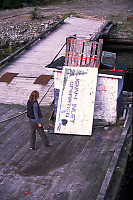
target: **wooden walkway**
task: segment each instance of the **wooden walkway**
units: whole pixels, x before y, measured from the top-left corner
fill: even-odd
[[[0,199],[3,200],[36,200],[91,200],[96,200],[111,162],[113,162],[115,152],[121,137],[123,130],[123,126],[117,125],[104,128],[94,128],[92,136],[57,135],[48,133],[47,134],[50,140],[53,144],[51,148],[44,149],[39,136],[37,136],[37,145],[38,149],[33,151],[29,151],[29,127],[28,120],[25,113],[17,118],[4,122],[0,123]],[[0,121],[17,114],[18,112],[22,112],[26,109],[24,106],[14,105],[8,105],[0,104]],[[46,106],[41,108],[44,115],[43,120],[45,130],[50,125],[48,120],[52,110],[52,106]]]
[[[34,80],[41,75],[52,75],[53,73],[52,71],[45,68],[51,62],[55,56],[59,51],[66,41],[66,37],[74,34],[85,37],[89,39],[92,35],[96,33],[105,22],[101,20],[101,21],[89,19],[77,18],[72,17],[66,19],[64,24],[50,34],[44,39],[42,39],[35,45],[30,49],[26,51],[22,54],[14,61],[7,64],[0,72],[0,77],[7,72],[16,73],[20,73],[8,84],[5,82],[0,82],[0,103],[26,105],[27,100],[32,90],[38,90],[40,93],[40,97],[44,96],[43,95],[51,84],[53,80],[50,80],[47,85],[34,84]],[[42,103],[42,105],[49,105],[53,101],[54,95],[54,91],[53,87],[52,87],[47,97]],[[57,58],[65,54],[65,47]]]

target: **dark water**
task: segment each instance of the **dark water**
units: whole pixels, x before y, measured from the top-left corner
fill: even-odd
[[[110,52],[115,52],[117,56],[117,57],[116,61],[117,65],[123,65],[128,68],[124,76],[124,84],[123,89],[124,91],[128,91],[133,92],[133,52],[131,51],[119,52],[121,51],[116,51],[116,49],[112,49],[114,50]],[[128,158],[127,166],[125,171],[123,179],[121,185],[120,189],[120,193],[118,195],[117,199],[120,200],[133,200],[133,147],[132,145],[132,150]],[[106,49],[105,50],[106,52]]]
[[[130,154],[128,158],[127,166],[125,172],[123,180],[121,185],[120,192],[118,196],[118,200],[133,200],[133,146]],[[133,52],[129,51],[131,52],[117,52],[117,63],[120,64],[125,64],[123,65],[127,66],[127,70],[124,76],[124,83],[123,90],[125,91],[129,91],[133,92]]]
[[[103,44],[103,51],[107,51],[111,52],[116,53],[116,62],[117,66],[125,66],[125,68],[127,68],[126,72],[124,76],[124,83],[123,90],[125,91],[129,91],[133,92],[133,51],[129,50],[122,50],[121,48],[121,51],[117,49],[117,45],[113,48],[112,48],[109,43],[107,46],[106,42],[104,46]]]
[[[121,186],[119,195],[118,196],[118,200],[133,200],[133,149],[132,147],[132,151],[128,159],[127,165],[124,176]]]
[[[125,172],[123,180],[121,186],[120,190],[120,194],[118,196],[118,200],[133,200],[133,148],[132,146],[132,150],[128,158],[127,166]],[[116,52],[117,54],[117,63],[120,64],[125,64],[123,65],[127,66],[127,70],[124,76],[124,83],[123,90],[125,91],[129,91],[133,92],[133,52],[129,51],[131,52]]]
[[[116,52],[117,54],[117,64],[119,65],[123,64],[126,68],[127,66],[127,70],[124,76],[124,83],[123,90],[125,91],[129,91],[133,92],[133,52],[131,51],[127,52]]]

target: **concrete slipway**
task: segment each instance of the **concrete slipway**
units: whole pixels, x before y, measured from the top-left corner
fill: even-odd
[[[92,20],[69,18],[64,24],[45,39],[40,41],[37,45],[32,47],[31,50],[23,54],[15,61],[6,66],[0,73],[12,72],[19,73],[20,76],[13,79],[10,84],[0,82],[0,155],[0,199],[4,200],[8,199],[21,200],[88,200],[115,199],[121,176],[123,172],[122,161],[125,165],[131,146],[131,134],[128,135],[131,124],[131,115],[128,120],[124,129],[122,120],[116,125],[105,127],[94,127],[92,136],[59,135],[46,133],[53,145],[49,148],[44,148],[39,137],[37,137],[37,150],[33,151],[29,151],[29,127],[28,120],[25,114],[7,121],[2,121],[8,118],[23,112],[26,110],[26,102],[30,92],[34,89],[38,89],[42,97],[53,80],[50,80],[47,86],[38,85],[34,85],[35,78],[24,78],[31,76],[35,77],[44,74],[52,74],[52,71],[46,72],[45,65],[49,64],[55,55],[64,43],[67,36],[75,33],[79,36],[84,33],[89,39],[90,35],[97,31],[104,22]],[[53,107],[52,105],[48,105],[53,101],[53,88],[51,88],[42,104],[43,122],[45,130],[49,125],[52,130],[53,126],[49,120]]]
[[[46,70],[45,66],[50,63],[66,41],[66,37],[76,34],[77,36],[81,36],[85,37],[89,39],[92,35],[96,33],[105,22],[106,21],[100,21],[91,19],[87,19],[77,18],[72,17],[65,20],[65,23],[58,29],[53,32],[47,37],[40,41],[29,50],[22,54],[19,58],[7,65],[4,69],[0,71],[0,77],[7,72],[19,73],[18,76],[13,79],[10,84],[4,82],[0,82],[0,103],[9,103],[25,105],[29,96],[32,91],[36,89],[40,92],[40,98],[41,98],[53,80],[50,80],[47,86],[33,84],[36,78],[34,77],[39,77],[41,74],[46,75],[50,75],[54,72]],[[51,103],[53,99],[53,87],[41,105],[47,105]],[[61,55],[65,56],[65,47],[59,55],[59,58]],[[34,78],[28,78],[32,76]]]

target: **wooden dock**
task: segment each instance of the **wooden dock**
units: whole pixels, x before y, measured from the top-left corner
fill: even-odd
[[[112,177],[116,168],[117,170],[117,163],[122,149],[128,156],[128,149],[125,145],[125,141],[127,140],[128,132],[131,122],[129,119],[125,128],[123,128],[123,123],[119,121],[119,125],[97,128],[93,128],[92,136],[59,135],[47,133],[48,136],[53,145],[52,147],[44,149],[39,136],[37,136],[37,145],[38,149],[33,151],[29,151],[29,126],[26,114],[23,114],[16,118],[0,123],[0,191],[0,199],[5,200],[9,199],[23,200],[35,199],[42,200],[96,200],[107,199],[105,198],[109,193],[109,189],[112,181]],[[24,106],[16,105],[10,105],[0,104],[0,121],[11,117],[21,112],[24,112],[26,108]],[[52,106],[42,107],[44,128],[51,126],[49,120],[50,115],[53,108]],[[131,143],[131,136],[128,145]]]

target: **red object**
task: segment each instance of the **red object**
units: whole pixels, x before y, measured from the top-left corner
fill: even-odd
[[[28,194],[27,190],[26,192],[25,190],[25,194]]]

